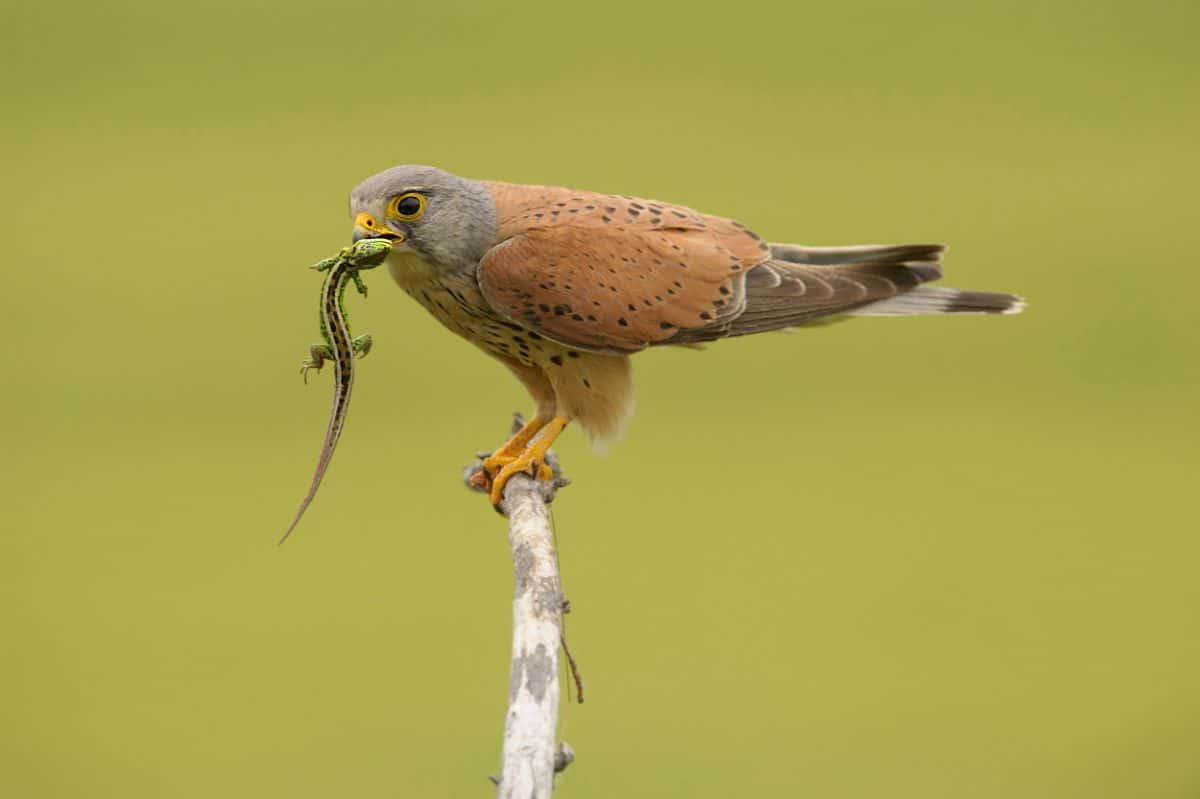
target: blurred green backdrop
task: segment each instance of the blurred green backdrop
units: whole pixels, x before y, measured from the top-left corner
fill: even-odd
[[[589,702],[565,709],[565,734],[581,759],[560,781],[561,796],[1196,797],[1200,791],[1200,594],[1196,579],[1197,252],[1198,8],[1194,2],[703,2],[326,4],[241,2],[6,3],[0,16],[4,253],[0,625],[0,794],[13,797],[484,796],[498,757],[507,675],[511,570],[502,520],[457,481],[473,450],[494,444],[526,397],[503,369],[442,329],[379,273],[368,301],[350,297],[358,329],[376,337],[330,479],[290,544],[274,546],[308,481],[328,410],[329,374],[302,386],[296,368],[313,338],[319,278],[304,268],[347,241],[346,191],[365,176],[395,163],[432,163],[469,176],[561,184],[662,198],[743,219],[769,238],[817,244],[948,241],[948,285],[1024,293],[1032,304],[1022,318],[875,320],[638,356],[639,409],[625,442],[599,458],[572,432],[559,447],[574,483],[556,506],[573,644],[588,682]]]

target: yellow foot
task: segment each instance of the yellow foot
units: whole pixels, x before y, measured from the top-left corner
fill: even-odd
[[[504,489],[511,476],[522,473],[528,474],[536,479],[548,481],[553,479],[553,472],[545,462],[546,453],[568,422],[564,417],[557,416],[543,423],[541,430],[534,439],[515,456],[503,452],[507,447],[502,448],[484,461],[484,472],[491,478],[490,499],[494,507],[498,507],[504,496]],[[498,472],[489,467],[489,462],[499,467]]]
[[[548,481],[553,479],[553,473],[549,466],[542,460],[533,456],[527,451],[502,467],[491,479],[490,499],[494,507],[502,502],[504,489],[509,479],[516,474],[525,473],[539,480]]]
[[[532,438],[550,421],[551,417],[547,416],[536,415],[523,426],[506,442],[486,458],[482,462],[484,472],[490,475],[495,473],[505,466],[513,462],[521,455]]]

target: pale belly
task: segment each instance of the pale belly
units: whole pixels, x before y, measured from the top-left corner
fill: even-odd
[[[540,411],[548,411],[578,421],[595,441],[611,440],[619,434],[632,410],[632,387],[628,357],[590,353],[565,346],[500,316],[488,305],[472,276],[457,275],[437,269],[413,253],[395,253],[388,258],[387,265],[396,283],[446,327],[507,364],[517,373],[538,403]]]

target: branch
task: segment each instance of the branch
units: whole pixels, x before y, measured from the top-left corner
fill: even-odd
[[[546,458],[556,477],[552,483],[540,482],[521,474],[513,477],[506,486],[501,509],[509,520],[509,535],[514,571],[512,659],[509,686],[509,701],[505,721],[501,777],[494,779],[499,799],[517,798],[548,799],[553,794],[554,774],[574,761],[574,753],[565,742],[557,746],[555,741],[559,704],[559,651],[563,641],[562,624],[564,601],[548,507],[557,489],[565,484],[555,458]],[[480,488],[478,462],[466,469],[465,478],[470,487]]]

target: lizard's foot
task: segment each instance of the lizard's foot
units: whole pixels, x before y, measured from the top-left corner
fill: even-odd
[[[314,369],[319,372],[323,365],[324,361],[334,358],[331,350],[327,345],[321,344],[315,344],[310,347],[310,359],[303,361],[300,370],[305,383],[307,383],[307,373],[310,369]]]
[[[307,373],[310,369],[314,369],[319,373],[321,370],[323,363],[315,360],[307,360],[302,362],[300,369],[301,374],[304,382],[307,383]]]
[[[484,461],[484,472],[490,479],[490,497],[493,507],[499,509],[507,482],[516,474],[525,473],[537,479],[547,481],[554,480],[553,470],[545,463],[546,453],[568,422],[567,418],[555,415],[552,419],[541,421],[535,437],[531,432],[525,439],[530,442],[516,454],[511,454],[512,444],[537,421],[538,417],[515,435],[507,444]]]
[[[372,338],[368,333],[352,338],[351,343],[352,350],[359,358],[364,357],[370,352],[372,345]]]

